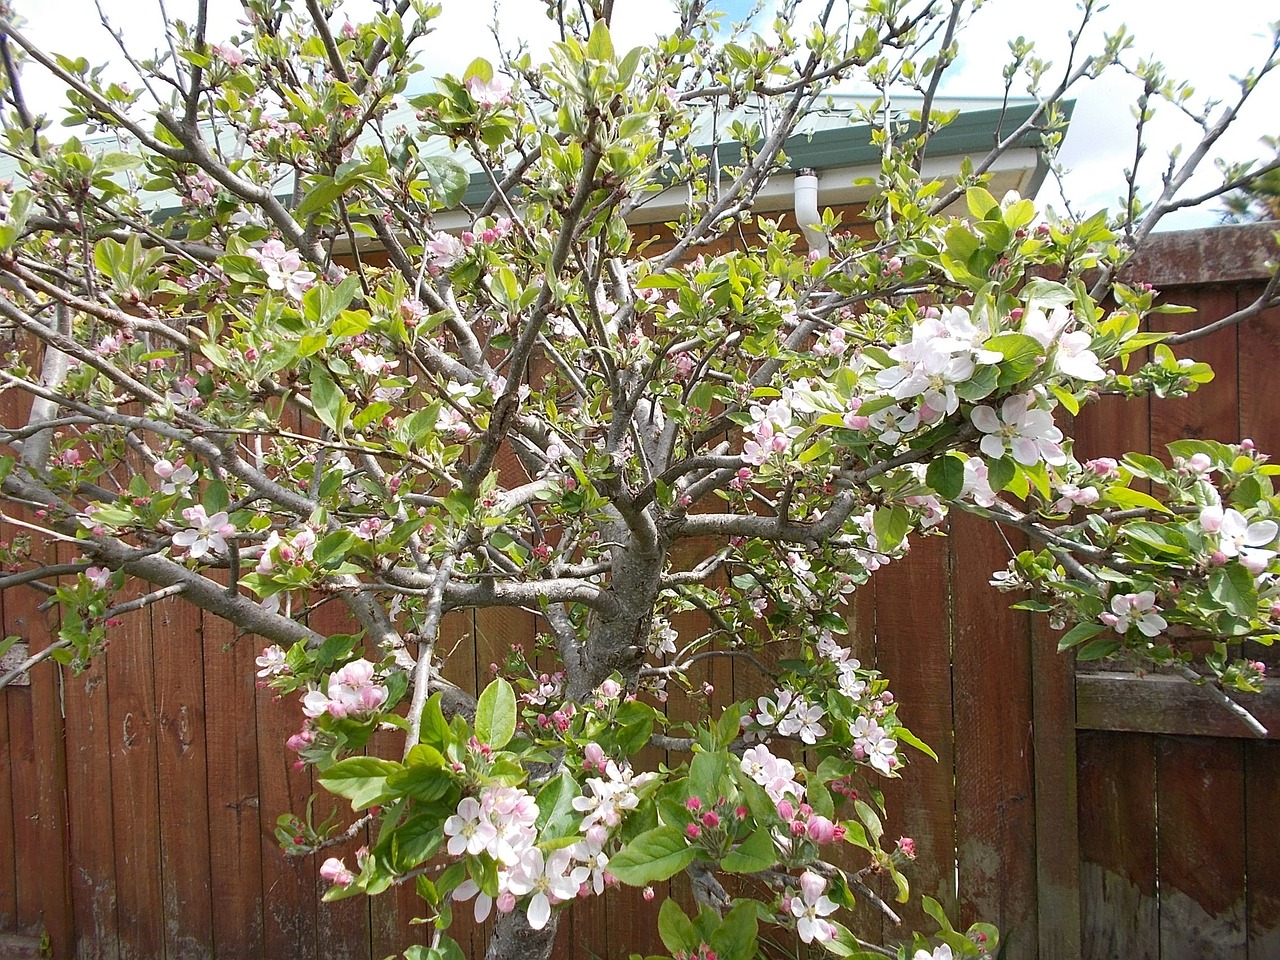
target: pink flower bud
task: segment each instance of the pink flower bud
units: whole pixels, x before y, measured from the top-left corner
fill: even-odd
[[[777,810],[779,815],[782,819],[789,820],[794,816],[794,808],[789,801],[782,799],[777,804]]]
[[[655,896],[655,892],[652,886],[646,886],[643,890],[642,896],[645,901],[648,902],[653,900]]]
[[[836,825],[825,816],[818,815],[811,817],[807,825],[807,833],[810,839],[818,843],[829,843],[835,838]]]
[[[1223,566],[1227,561],[1227,556],[1220,550],[1215,550],[1210,556],[1210,561],[1213,566]]]
[[[331,857],[325,861],[320,868],[319,873],[322,878],[333,884],[345,887],[350,885],[355,879],[353,874],[346,867],[342,859]]]
[[[516,898],[514,894],[509,891],[501,893],[497,899],[495,904],[496,908],[500,914],[509,914],[514,910],[516,903]]]
[[[701,820],[703,825],[708,828],[714,828],[720,825],[720,819],[717,813],[709,810],[702,815]]]
[[[688,810],[692,812],[696,812],[700,810],[702,806],[702,802],[700,798],[695,796],[691,796],[686,801],[685,805]]]
[[[898,850],[905,856],[909,858],[914,859],[916,855],[916,845],[914,839],[909,837],[901,837],[898,842]]]
[[[602,696],[610,699],[615,698],[621,693],[621,685],[616,681],[610,678],[602,682],[599,689]]]
[[[1254,451],[1256,448],[1254,441],[1248,438],[1241,439],[1240,446],[1243,451],[1250,452]]]
[[[686,826],[685,832],[688,838],[693,839],[698,839],[701,834],[701,829],[699,825],[695,823],[691,823]]]

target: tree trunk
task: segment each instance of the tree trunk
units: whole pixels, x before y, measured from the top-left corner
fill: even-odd
[[[534,930],[529,926],[524,912],[518,909],[506,915],[500,915],[494,926],[494,930],[485,955],[485,960],[549,960],[556,936],[560,912],[554,912],[543,930]]]

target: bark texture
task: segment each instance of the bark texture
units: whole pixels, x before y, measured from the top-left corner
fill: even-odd
[[[546,926],[541,930],[534,930],[529,926],[525,914],[518,909],[497,919],[485,956],[485,960],[549,960],[554,944],[560,913],[553,913]]]

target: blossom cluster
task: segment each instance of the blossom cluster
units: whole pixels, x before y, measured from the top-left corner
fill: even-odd
[[[330,675],[326,693],[319,690],[310,690],[303,696],[303,713],[309,718],[314,719],[327,714],[337,719],[366,717],[377,712],[388,699],[388,689],[384,684],[377,682],[375,665],[362,658],[348,663]]]
[[[572,808],[583,816],[579,828],[581,840],[546,852],[537,845],[536,823],[539,811],[534,798],[521,787],[485,786],[477,797],[466,796],[459,802],[456,813],[445,820],[446,850],[452,857],[487,855],[497,867],[497,899],[483,891],[474,879],[465,880],[453,893],[454,900],[475,899],[474,911],[477,923],[487,917],[495,905],[500,913],[511,913],[520,898],[527,897],[526,914],[531,928],[542,929],[549,920],[552,908],[575,897],[602,893],[608,882],[606,845],[615,828],[640,804],[640,789],[657,778],[655,773],[635,774],[629,765],[605,758],[597,745],[587,745],[588,762],[604,776],[587,778],[588,792],[573,799]]]

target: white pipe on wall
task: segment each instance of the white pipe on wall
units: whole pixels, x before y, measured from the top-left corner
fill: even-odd
[[[818,205],[818,178],[811,168],[802,168],[794,178],[794,207],[797,221],[804,236],[809,245],[810,252],[816,254],[819,258],[826,257],[829,251],[829,241],[820,228],[822,220]]]

